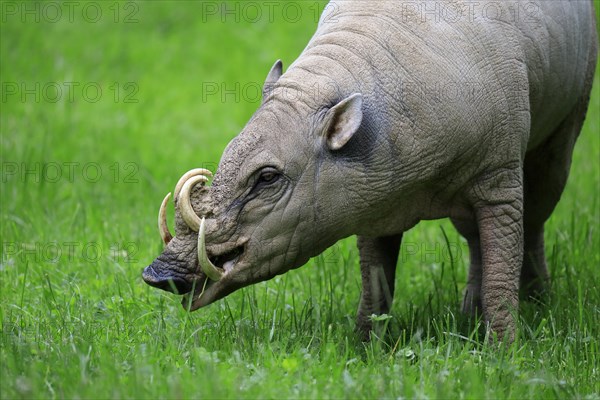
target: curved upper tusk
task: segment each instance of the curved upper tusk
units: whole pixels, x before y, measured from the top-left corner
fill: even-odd
[[[170,242],[173,238],[169,230],[166,215],[166,207],[168,203],[172,193],[168,193],[163,200],[160,207],[158,217],[158,226],[161,237],[166,246]]]
[[[205,220],[203,217],[200,222],[198,238],[198,256],[199,264],[201,269],[211,280],[216,281],[220,280],[224,272],[220,269],[215,266],[209,259],[206,252],[205,243]]]
[[[204,175],[209,176],[207,177],[212,177],[212,173],[209,170],[201,168],[197,168],[191,170],[187,172],[180,178],[175,187],[174,194],[174,199],[178,201],[180,192],[184,184],[191,178],[195,176]],[[208,179],[205,180],[208,181]]]
[[[200,218],[195,212],[192,207],[191,202],[191,190],[196,184],[200,182],[204,182],[208,181],[208,178],[202,175],[198,175],[191,178],[187,180],[181,189],[178,200],[178,205],[183,219],[188,226],[194,231],[198,231],[200,226]]]

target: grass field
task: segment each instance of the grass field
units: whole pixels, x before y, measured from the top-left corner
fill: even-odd
[[[387,325],[389,332],[363,345],[352,331],[361,286],[355,238],[344,240],[300,269],[262,284],[244,289],[215,304],[188,315],[182,308],[178,297],[150,288],[141,280],[141,271],[163,248],[155,223],[159,202],[184,172],[199,165],[214,169],[227,142],[238,133],[260,102],[256,91],[275,59],[282,58],[286,67],[298,56],[313,32],[324,2],[226,3],[227,10],[216,11],[221,2],[121,2],[21,3],[8,1],[2,2],[0,70],[3,91],[0,118],[2,176],[0,294],[0,399],[17,398],[571,398],[600,399],[600,86],[597,80],[585,128],[576,147],[570,182],[546,230],[546,247],[553,280],[551,297],[546,305],[522,304],[517,342],[508,348],[485,344],[481,329],[458,313],[468,260],[467,246],[447,221],[423,222],[405,235],[397,278],[397,296],[390,317],[377,323],[381,332]]]

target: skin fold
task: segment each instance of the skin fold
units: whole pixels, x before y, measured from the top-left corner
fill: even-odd
[[[548,280],[543,241],[544,224],[560,198],[568,176],[574,144],[585,118],[597,56],[597,43],[593,4],[588,0],[528,2],[413,2],[414,10],[404,1],[331,1],[306,49],[284,74],[280,61],[274,64],[265,83],[263,103],[237,137],[226,148],[211,186],[196,185],[190,196],[194,214],[206,218],[205,242],[208,259],[225,272],[219,280],[208,279],[198,261],[198,232],[183,221],[177,198],[175,235],[158,258],[144,270],[143,279],[153,286],[187,295],[184,301],[192,310],[211,303],[244,286],[263,281],[301,266],[342,238],[357,234],[363,285],[357,319],[358,331],[367,339],[371,326],[368,315],[387,312],[392,305],[395,272],[402,234],[421,220],[449,217],[468,242],[472,259],[462,308],[469,314],[480,310],[490,329],[508,341],[514,338],[520,290],[526,297],[544,292]],[[441,14],[423,13],[437,8]]]

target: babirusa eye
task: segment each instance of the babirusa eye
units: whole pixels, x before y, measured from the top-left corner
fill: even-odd
[[[279,178],[280,174],[276,169],[269,167],[262,170],[258,178],[258,182],[256,183],[263,184],[269,184],[274,182]]]
[[[276,179],[277,175],[275,172],[271,171],[267,171],[260,174],[260,181],[263,182],[267,183],[272,181]]]

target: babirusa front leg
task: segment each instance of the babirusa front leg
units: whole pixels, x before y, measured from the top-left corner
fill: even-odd
[[[504,169],[494,172],[478,183],[475,192],[481,195],[475,204],[475,209],[479,228],[482,264],[481,299],[484,317],[489,328],[501,338],[513,342],[515,335],[516,317],[518,309],[519,280],[523,257],[523,198],[522,171],[520,166]]]
[[[362,289],[357,318],[357,329],[364,340],[368,340],[372,327],[371,314],[377,315],[389,312],[393,300],[395,273],[402,235],[372,238],[359,236],[358,241],[362,282]]]

